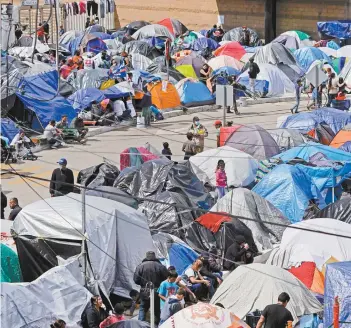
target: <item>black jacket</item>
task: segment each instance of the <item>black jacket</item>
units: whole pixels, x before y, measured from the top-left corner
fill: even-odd
[[[260,70],[258,66],[255,62],[251,63],[250,61],[249,65],[249,69],[248,72],[249,78],[256,79],[258,74],[260,73]]]
[[[72,170],[71,170],[67,168],[64,170],[60,170],[62,169],[58,168],[53,171],[50,184],[50,192],[51,194],[55,194],[55,192],[59,192],[63,194],[67,194],[74,191],[74,176]],[[69,183],[73,185],[63,185],[62,182]]]
[[[86,307],[81,317],[83,328],[99,328],[100,323],[108,317],[108,312],[103,309],[101,307],[99,311],[89,303]]]
[[[5,219],[4,214],[4,210],[7,206],[7,199],[6,195],[2,192],[1,193],[1,219]]]
[[[158,259],[147,259],[145,258],[142,262],[136,269],[134,276],[134,282],[144,288],[148,282],[152,282],[155,289],[159,287],[162,282],[166,279],[168,275],[168,271],[166,267],[162,265]]]
[[[200,272],[201,275],[204,276],[214,279],[215,279],[218,277],[214,275],[210,267],[209,260],[206,256],[203,261],[203,264],[201,269]]]
[[[227,270],[234,270],[236,266],[234,262],[233,264],[232,261],[237,262],[242,262],[246,264],[252,263],[253,261],[253,253],[249,251],[251,250],[246,250],[245,248],[241,248],[239,244],[235,241],[227,250],[226,254],[225,255],[224,268]]]

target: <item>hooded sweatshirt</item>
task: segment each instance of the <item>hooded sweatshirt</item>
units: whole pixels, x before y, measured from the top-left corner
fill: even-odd
[[[183,309],[182,301],[178,300],[178,298],[174,295],[172,295],[166,300],[164,305],[161,311],[161,317],[160,315],[161,322],[163,322],[167,320],[170,317],[179,311]]]

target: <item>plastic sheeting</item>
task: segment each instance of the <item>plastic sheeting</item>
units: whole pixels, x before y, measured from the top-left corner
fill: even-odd
[[[292,166],[285,164],[277,166],[258,183],[252,190],[272,203],[276,207],[292,222],[298,222],[302,220],[310,200],[314,200],[321,209],[325,207],[325,202],[317,187],[313,182],[310,176],[296,166]]]
[[[20,266],[18,256],[10,247],[2,243],[0,245],[1,265],[0,283],[8,282],[11,283],[20,282],[21,280]]]
[[[17,128],[15,124],[11,119],[7,118],[1,118],[1,135],[8,138],[10,141],[10,143],[18,132],[19,129]]]
[[[227,309],[236,314],[239,318],[243,318],[249,313],[257,309],[262,311],[267,305],[276,303],[280,293],[285,292],[289,293],[290,299],[287,308],[293,315],[295,324],[298,318],[306,314],[319,313],[322,309],[321,305],[307,287],[289,272],[283,269],[268,265],[254,263],[244,266],[240,266],[231,273],[218,288],[210,303],[213,304],[220,302]],[[243,301],[243,295],[245,295],[245,301]]]
[[[132,55],[132,65],[134,69],[141,70],[145,70],[152,64],[152,60],[140,54],[135,53],[133,54]]]
[[[225,33],[222,40],[225,41],[235,41],[239,42],[243,39],[244,35],[244,33],[242,27],[236,27],[238,28],[234,28]],[[250,33],[250,46],[255,46],[259,45],[260,42],[259,37],[256,31],[252,29],[248,28],[247,29]]]
[[[329,327],[333,325],[334,315],[333,310],[335,296],[339,298],[340,307],[339,318],[339,328],[346,328],[350,325],[351,319],[351,309],[350,292],[351,270],[351,261],[347,262],[333,263],[327,265],[326,272],[325,283],[324,306],[324,326]]]
[[[282,225],[289,225],[289,220],[276,208],[269,202],[254,192],[243,188],[238,188],[229,192],[214,205],[211,209],[211,211],[228,213],[235,216],[238,216],[239,220],[244,223],[251,231],[256,245],[259,251],[270,249],[281,240],[285,227],[283,226],[273,225],[274,223]]]
[[[336,201],[336,202],[329,205],[320,211],[315,214],[315,218],[326,218],[335,219],[347,223],[351,224],[351,195],[348,195]]]
[[[319,49],[315,47],[306,47],[297,50],[293,53],[299,65],[306,71],[310,68],[311,65],[314,61],[319,60],[323,62],[323,63],[327,63],[331,64],[331,61],[329,57],[324,52]]]
[[[72,105],[75,110],[80,111],[85,109],[91,106],[91,103],[94,101],[100,102],[105,99],[105,96],[103,92],[95,88],[89,88],[85,89],[82,89],[77,91],[69,97],[68,96],[68,100]]]
[[[122,50],[126,52],[130,55],[137,53],[145,56],[148,58],[153,59],[161,55],[157,49],[149,44],[148,42],[144,41],[130,41],[124,45],[124,47]]]
[[[318,22],[317,23],[318,32],[322,33],[324,35],[341,39],[350,39],[351,37],[351,20],[334,20],[336,21],[332,21]]]
[[[200,180],[204,182],[204,183],[209,182],[214,186],[216,185],[216,177],[215,173],[217,165],[219,159],[223,159],[226,165],[227,185],[237,187],[248,186],[254,182],[259,162],[250,155],[246,153],[228,146],[223,146],[221,147],[208,150],[194,156],[190,157],[189,161],[193,170]]]
[[[81,89],[94,88],[99,89],[103,81],[108,79],[108,70],[106,69],[96,68],[97,69],[87,70],[83,69],[78,71],[79,72],[72,72],[69,76],[67,80],[70,84],[74,86],[77,90]]]
[[[136,32],[132,35],[133,39],[138,40],[144,39],[152,37],[163,37],[168,38],[172,40],[174,39],[174,37],[170,32],[167,27],[157,24],[150,24],[152,25],[148,25],[141,28]]]

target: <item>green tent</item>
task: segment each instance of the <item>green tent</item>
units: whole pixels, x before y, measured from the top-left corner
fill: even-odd
[[[309,36],[308,34],[298,30],[294,30],[300,39],[302,41],[310,38],[310,34]]]
[[[19,261],[18,256],[11,248],[6,245],[1,243],[0,256],[1,254],[1,271],[0,282],[20,282],[21,280],[21,273]]]

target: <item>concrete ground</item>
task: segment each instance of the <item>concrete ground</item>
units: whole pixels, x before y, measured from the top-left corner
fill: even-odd
[[[140,129],[133,127],[128,127],[106,133],[89,138],[87,145],[70,145],[69,147],[55,150],[47,150],[37,153],[39,157],[37,161],[26,161],[22,164],[11,164],[14,169],[21,174],[50,179],[52,171],[57,167],[57,161],[63,157],[67,159],[69,168],[73,170],[76,178],[81,169],[101,163],[104,157],[119,167],[120,153],[125,149],[132,146],[141,146],[148,142],[161,151],[163,142],[168,141],[173,155],[172,160],[182,160],[184,155],[181,149],[183,143],[186,139],[185,135],[191,124],[193,116],[198,116],[210,133],[205,142],[205,149],[215,148],[216,142],[215,129],[213,125],[214,121],[223,117],[223,109],[211,112],[204,112],[173,117],[160,122],[152,123],[152,126],[146,129]],[[294,102],[280,102],[252,105],[239,109],[242,115],[227,114],[227,120],[242,124],[257,124],[265,128],[276,128],[277,117],[289,115]],[[17,197],[22,207],[43,197],[49,198],[48,183],[44,182],[24,179],[3,172],[11,167],[1,163],[2,177],[2,189],[8,198]],[[307,103],[303,102],[300,111],[305,110]],[[9,212],[8,207],[5,213],[6,218]]]

